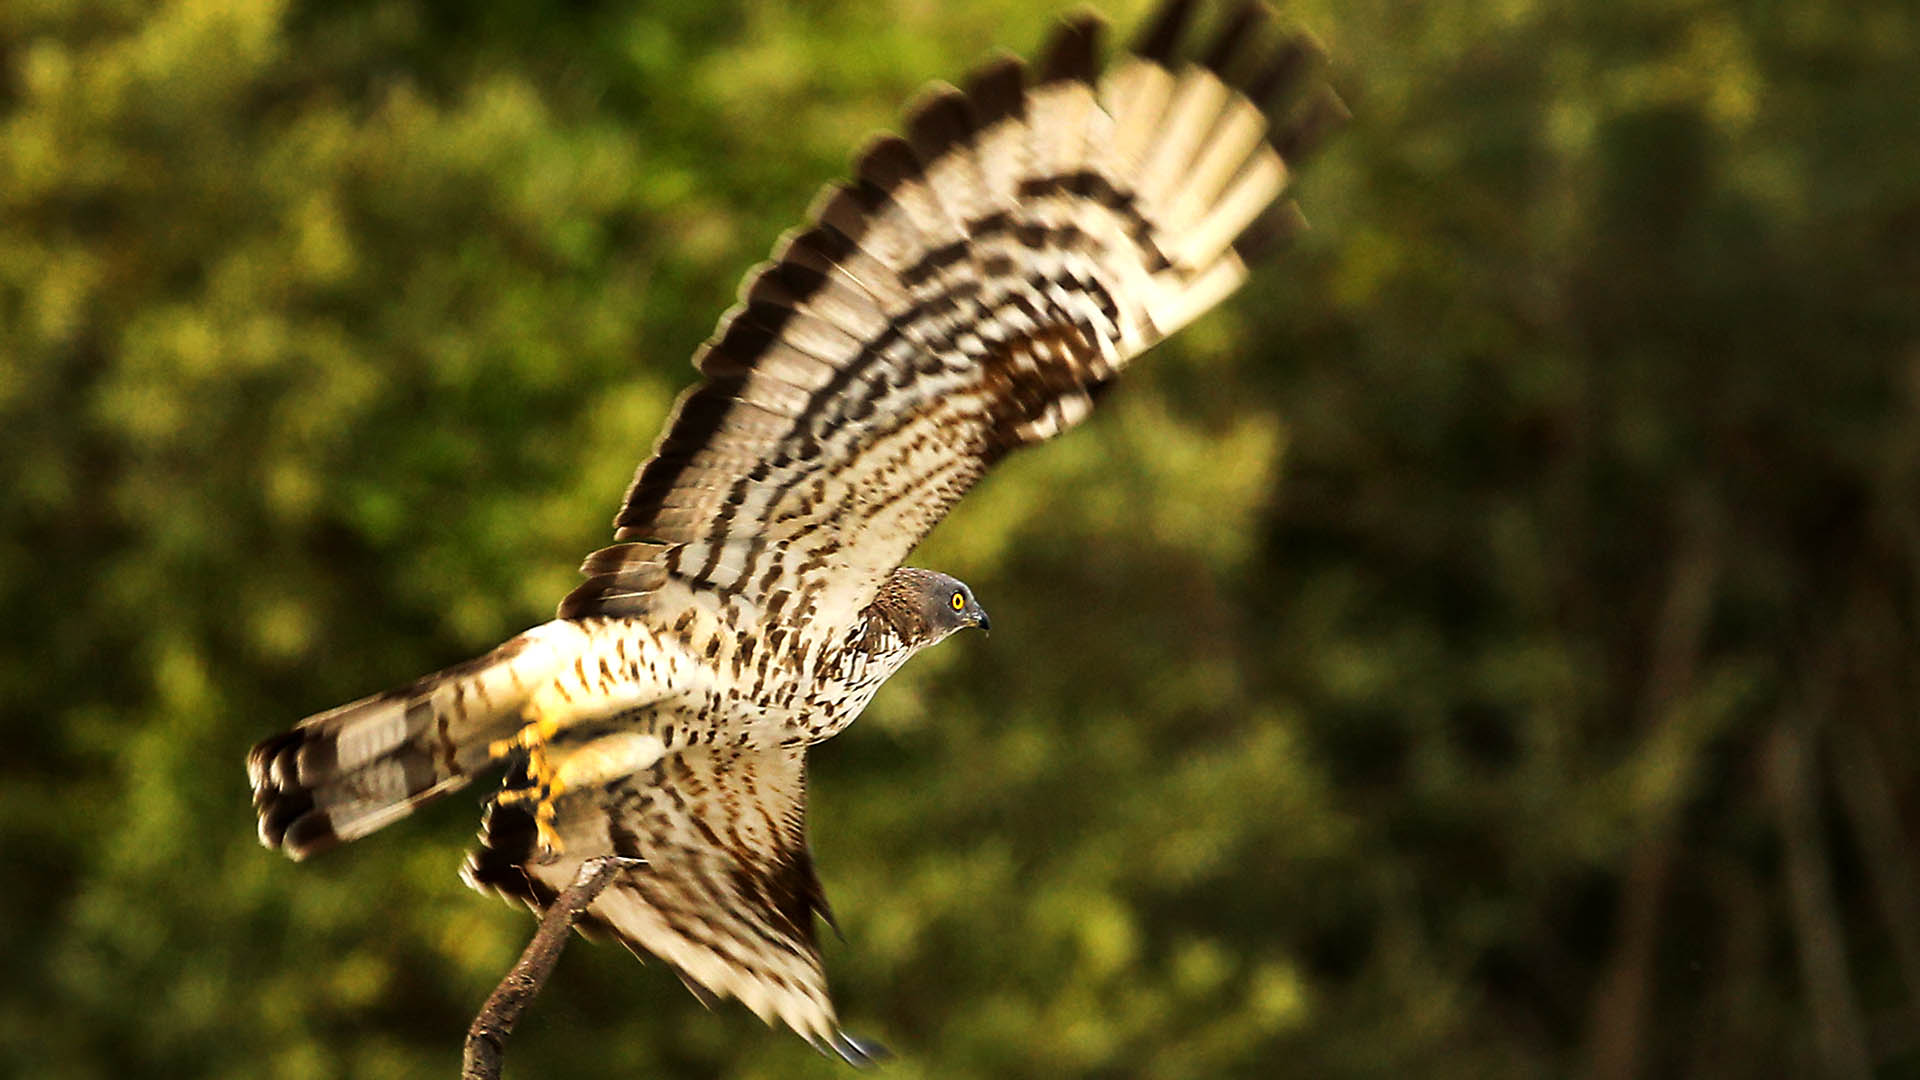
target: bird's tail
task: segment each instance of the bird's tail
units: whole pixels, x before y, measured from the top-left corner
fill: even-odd
[[[297,860],[378,830],[434,798],[460,788],[491,763],[490,744],[515,733],[529,696],[577,649],[568,648],[580,631],[570,623],[552,622],[523,633],[485,655],[389,691],[309,717],[290,730],[259,742],[249,754],[248,766],[262,843]]]

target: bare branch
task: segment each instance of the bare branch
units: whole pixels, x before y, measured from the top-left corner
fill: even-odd
[[[1822,1075],[1837,1080],[1865,1080],[1872,1075],[1865,1031],[1854,997],[1847,966],[1843,934],[1829,878],[1830,866],[1821,826],[1815,773],[1806,739],[1792,720],[1782,720],[1774,729],[1767,748],[1767,777],[1784,845],[1789,912],[1795,931],[1802,974],[1813,1019]]]
[[[574,924],[620,870],[642,865],[642,860],[603,855],[583,863],[571,884],[548,907],[534,936],[516,963],[493,991],[469,1028],[464,1048],[462,1080],[498,1080],[501,1074],[505,1042],[528,1005],[551,974]]]
[[[1587,1080],[1628,1080],[1641,1072],[1645,1022],[1653,992],[1653,957],[1659,933],[1659,914],[1679,845],[1676,830],[1679,806],[1665,805],[1649,813],[1623,881],[1615,946],[1593,999],[1589,1024]],[[1721,561],[1715,508],[1698,495],[1683,505],[1683,516],[1662,602],[1652,632],[1652,662],[1639,711],[1645,737],[1651,739],[1694,692],[1701,644],[1719,579]]]
[[[1897,802],[1879,756],[1866,735],[1849,725],[1835,724],[1828,733],[1832,752],[1830,763],[1841,805],[1853,824],[1853,832],[1888,935],[1892,955],[1900,970],[1907,989],[1908,1021],[1920,1032],[1920,924],[1913,918],[1920,895],[1908,841],[1900,822]]]

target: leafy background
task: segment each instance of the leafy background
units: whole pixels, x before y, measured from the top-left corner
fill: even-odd
[[[1225,309],[1154,355],[1085,429],[996,473],[920,555],[970,580],[1000,628],[918,659],[815,764],[815,847],[847,936],[827,957],[849,1025],[898,1049],[892,1077],[1920,1076],[1920,792],[1920,16],[1905,0],[1314,1],[1291,12],[1329,45],[1358,119],[1301,183],[1315,232]],[[539,3],[25,0],[0,7],[0,688],[8,742],[0,763],[0,1073],[47,1076],[450,1076],[467,1019],[530,933],[527,917],[466,892],[453,874],[479,808],[466,793],[347,851],[297,867],[257,847],[240,761],[249,743],[301,716],[474,654],[552,611],[743,271],[926,77],[955,75],[997,43],[1032,51],[1055,11],[1025,2]],[[508,1054],[516,1076],[835,1076],[841,1070],[733,1007],[707,1014],[664,972],[604,946],[572,949]]]

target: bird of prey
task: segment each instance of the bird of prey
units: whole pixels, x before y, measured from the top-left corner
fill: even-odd
[[[1032,70],[1012,55],[990,59],[959,87],[934,84],[907,111],[904,136],[877,137],[856,158],[853,178],[823,190],[804,225],[784,237],[695,358],[704,379],[685,393],[615,518],[615,544],[591,555],[556,616],[477,659],[310,718],[254,747],[247,761],[262,842],[298,860],[376,831],[497,766],[506,772],[462,873],[468,884],[545,908],[588,859],[611,854],[638,860],[596,898],[583,924],[666,962],[703,1001],[735,996],[770,1025],[777,1018],[819,1048],[863,1065],[877,1050],[840,1030],[816,948],[815,917],[831,919],[806,843],[804,816],[807,748],[842,731],[911,655],[989,617],[966,584],[942,573],[900,565],[920,540],[997,460],[1077,424],[1132,359],[1227,297],[1246,279],[1248,262],[1301,223],[1285,193],[1293,164],[1345,112],[1315,75],[1318,49],[1306,37],[1271,34],[1257,2],[1228,10],[1190,51],[1194,3],[1170,0],[1103,73],[1096,16],[1060,23]]]

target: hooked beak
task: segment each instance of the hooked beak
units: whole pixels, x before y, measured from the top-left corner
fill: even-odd
[[[990,632],[990,620],[984,609],[976,607],[974,614],[974,624],[984,632]]]

